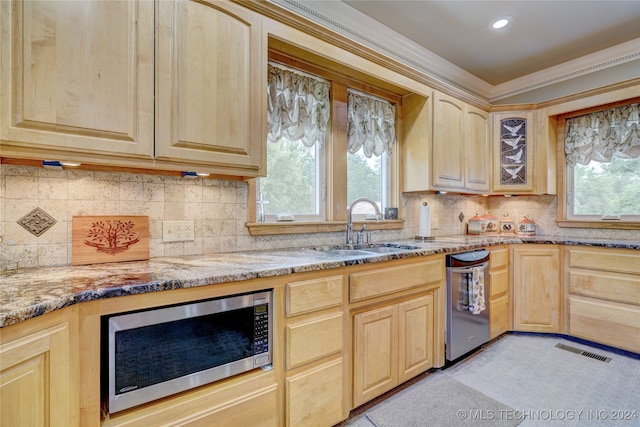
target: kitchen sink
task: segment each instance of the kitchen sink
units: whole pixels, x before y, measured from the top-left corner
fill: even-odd
[[[330,255],[343,256],[361,256],[377,254],[385,254],[400,253],[408,250],[419,249],[419,246],[398,246],[391,244],[378,246],[356,248],[343,247],[323,248],[315,248],[317,250]]]
[[[329,250],[324,250],[320,251],[322,252],[329,255],[342,256],[362,256],[371,255],[371,252],[367,252],[363,250],[355,249],[333,249]]]
[[[409,249],[397,248],[399,247],[382,246],[377,247],[363,248],[362,251],[363,251],[371,253],[395,253],[402,252]]]

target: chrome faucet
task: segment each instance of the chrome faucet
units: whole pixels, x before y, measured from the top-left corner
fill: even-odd
[[[374,207],[376,214],[376,222],[380,222],[382,216],[379,208],[376,202],[368,198],[359,198],[354,201],[348,208],[348,217],[346,243],[348,245],[353,245],[353,230],[352,213],[353,207],[357,204],[361,202],[366,202],[370,204]]]

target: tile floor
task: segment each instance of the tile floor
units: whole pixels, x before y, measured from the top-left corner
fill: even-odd
[[[570,341],[561,337],[529,334],[507,334],[460,362],[441,370],[457,380],[514,409],[514,413],[507,415],[521,418],[520,427],[610,426],[640,426],[640,357],[614,353],[579,342]],[[367,410],[380,401],[353,410],[351,417],[340,425],[344,427],[376,427],[367,417]],[[555,347],[559,343],[610,358],[608,363]],[[407,385],[389,393],[395,398],[412,385]],[[430,374],[420,376],[417,381],[430,381]]]

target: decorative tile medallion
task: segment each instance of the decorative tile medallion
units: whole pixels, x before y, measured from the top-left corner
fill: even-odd
[[[52,227],[57,221],[52,217],[40,208],[36,208],[28,214],[23,217],[17,221],[20,225],[32,234],[38,237]]]

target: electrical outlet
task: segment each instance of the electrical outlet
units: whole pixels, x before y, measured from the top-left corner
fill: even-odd
[[[437,217],[432,217],[431,230],[439,229],[439,218]]]
[[[189,220],[187,221],[163,221],[163,242],[192,241],[194,240],[194,221]]]

